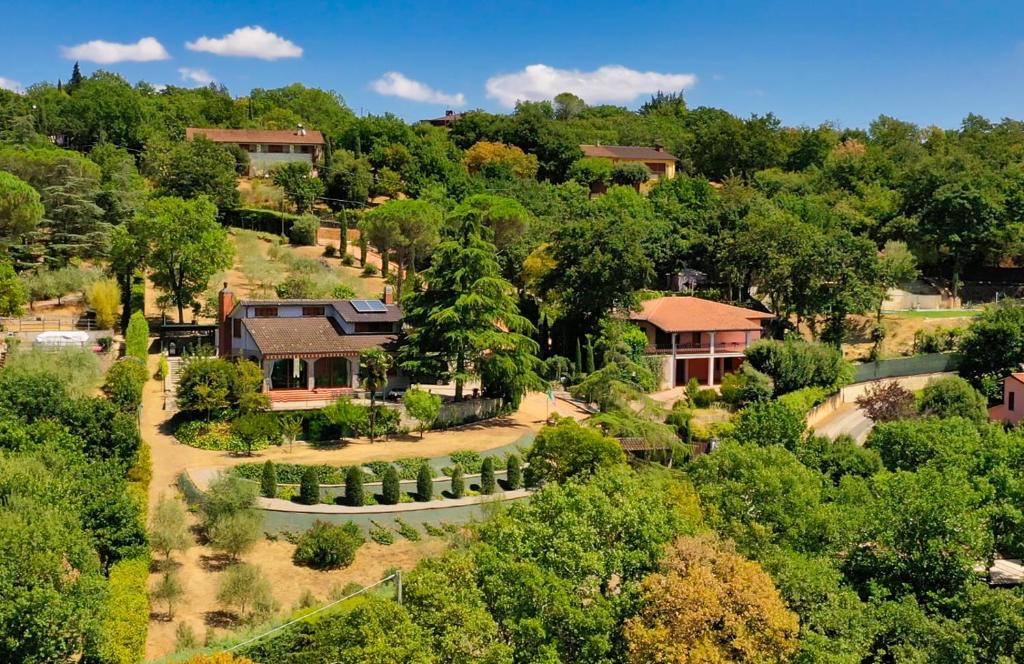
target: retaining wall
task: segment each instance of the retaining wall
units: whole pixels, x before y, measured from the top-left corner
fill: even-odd
[[[809,411],[806,417],[806,425],[812,429],[848,404],[854,404],[857,398],[865,394],[870,387],[883,383],[894,382],[908,390],[915,391],[923,389],[930,381],[940,378],[957,375],[953,372],[945,371],[909,376],[900,376],[867,381],[852,384],[846,386],[823,402]]]

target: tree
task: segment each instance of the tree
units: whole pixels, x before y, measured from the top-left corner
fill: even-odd
[[[240,197],[237,187],[236,161],[230,150],[199,135],[192,140],[181,141],[169,146],[154,146],[146,151],[152,162],[150,169],[156,183],[158,196],[194,199],[205,195],[219,209],[231,209],[239,207]]]
[[[301,435],[303,425],[301,416],[290,414],[278,418],[278,428],[284,440],[288,445],[288,451],[291,452],[295,440]]]
[[[382,258],[382,276],[388,278],[391,256],[397,256],[398,268],[396,279],[398,287],[398,296],[400,300],[408,273],[415,274],[417,257],[426,257],[438,241],[442,215],[441,210],[431,203],[421,200],[392,200],[370,211],[360,222],[360,229],[366,236],[370,244],[377,248]]]
[[[231,422],[231,431],[244,448],[246,456],[251,456],[254,447],[268,440],[273,440],[279,436],[276,430],[276,423],[269,414],[260,412],[244,412]]]
[[[320,494],[319,475],[316,466],[308,466],[303,472],[301,477],[299,499],[302,504],[311,505],[319,504],[320,500]]]
[[[275,168],[272,175],[274,184],[281,187],[289,201],[294,205],[298,214],[303,214],[311,210],[315,200],[324,194],[324,183],[319,179],[313,176],[310,165],[305,162],[288,162]]]
[[[0,246],[6,247],[19,242],[22,237],[34,231],[43,217],[44,209],[38,192],[30,185],[11,173],[0,171]]]
[[[496,483],[493,457],[489,456],[483,460],[481,467],[480,486],[481,495],[490,495],[494,493],[496,489]]]
[[[88,305],[95,313],[96,328],[102,330],[108,330],[112,329],[117,318],[117,309],[120,302],[120,293],[117,282],[113,279],[98,279],[87,286],[85,290],[85,299]]]
[[[26,292],[24,286],[15,273],[13,267],[5,260],[0,260],[0,315],[7,316],[20,316],[23,311],[23,306],[26,301]]]
[[[393,465],[389,465],[384,474],[382,484],[382,503],[390,505],[398,504],[400,501],[400,484],[397,470]]]
[[[578,115],[587,108],[586,102],[581,98],[569,92],[564,92],[555,96],[553,100],[555,105],[555,118],[559,120],[568,120],[573,118]]]
[[[708,536],[679,539],[672,545],[660,572],[646,577],[641,584],[642,604],[638,615],[626,621],[625,632],[629,662],[659,662],[685,664],[696,661],[750,662],[787,661],[797,651],[799,618],[787,608],[768,574],[755,562],[748,561]]]
[[[276,498],[277,494],[277,476],[276,469],[272,461],[268,459],[264,464],[261,476],[261,496],[268,498]]]
[[[126,331],[133,311],[133,290],[138,274],[145,264],[148,254],[149,246],[142,232],[137,226],[138,217],[134,215],[125,222],[112,228],[108,237],[109,244],[107,252],[108,264],[108,271],[116,280],[121,294],[121,308],[120,327],[122,331]]]
[[[480,141],[467,149],[464,155],[463,160],[470,172],[488,174],[501,173],[504,169],[508,174],[521,178],[533,178],[538,172],[538,159],[536,155],[526,153],[519,147],[496,142]]]
[[[987,421],[988,417],[986,398],[965,380],[956,375],[930,381],[922,391],[918,404],[919,411],[924,415],[943,418],[960,417],[979,423]]]
[[[345,500],[347,505],[354,507],[362,507],[365,503],[363,486],[364,482],[363,472],[359,466],[353,465],[348,468],[345,479]]]
[[[239,513],[254,512],[257,495],[257,488],[254,484],[246,482],[239,477],[232,475],[222,475],[210,483],[199,508],[204,528],[208,530],[218,521],[225,517]]]
[[[889,381],[868,386],[865,393],[855,399],[857,406],[866,412],[868,417],[876,422],[885,422],[903,419],[913,416],[915,408],[915,398],[913,393],[899,385],[897,381]]]
[[[592,191],[597,190],[608,185],[612,179],[613,164],[609,159],[590,157],[584,157],[573,163],[569,170],[568,177],[578,182]]]
[[[414,388],[406,391],[403,397],[402,402],[409,415],[419,422],[420,436],[422,440],[425,429],[429,428],[436,420],[440,412],[442,401],[440,396],[421,389]]]
[[[186,511],[180,502],[172,498],[162,497],[155,507],[150,532],[150,543],[154,550],[164,555],[165,561],[169,561],[171,554],[175,551],[184,551],[193,543],[189,530]]]
[[[521,488],[522,484],[522,473],[520,457],[516,454],[512,454],[508,457],[507,464],[507,483],[509,490],[516,490]]]
[[[331,524],[317,520],[298,540],[293,557],[295,563],[322,570],[335,569],[346,567],[352,563],[356,552],[364,541],[361,531],[357,525],[350,521],[341,526]]]
[[[403,368],[413,373],[447,375],[455,381],[455,401],[462,400],[464,383],[485,364],[485,353],[504,370],[491,375],[500,375],[509,392],[521,395],[533,382],[538,346],[528,335],[534,332],[532,324],[520,314],[511,284],[500,277],[494,244],[485,241],[478,215],[465,215],[458,219],[435,250],[432,265],[423,275],[428,288],[407,294],[403,301],[406,323],[410,328],[400,352]]]
[[[795,412],[778,400],[757,402],[744,409],[741,413],[733,435],[739,441],[763,446],[780,445],[790,450],[795,450],[805,433],[804,414]]]
[[[149,377],[149,373],[145,364],[133,357],[127,356],[112,365],[106,374],[103,387],[104,392],[108,397],[122,412],[135,414],[141,405],[144,386]]]
[[[628,186],[637,188],[651,178],[651,171],[647,166],[641,163],[618,163],[613,166],[610,176],[611,182],[617,185]]]
[[[245,563],[239,563],[230,566],[223,574],[217,593],[217,601],[226,606],[237,608],[241,618],[247,621],[255,621],[268,618],[279,608],[273,596],[271,584],[259,567]]]
[[[168,620],[173,620],[174,614],[174,606],[184,593],[184,588],[179,579],[177,573],[172,570],[167,570],[151,592],[151,597],[156,601],[166,603]]]
[[[126,347],[125,352],[126,356],[134,357],[144,363],[148,360],[149,350],[149,325],[141,311],[135,311],[131,316],[125,335],[125,341]]]
[[[170,296],[177,308],[179,322],[184,323],[184,308],[192,305],[196,297],[205,291],[213,274],[232,266],[233,251],[225,229],[217,222],[215,206],[205,197],[187,201],[179,198],[164,197],[149,200],[141,213],[144,231],[151,251],[147,263],[150,269],[150,277],[154,284]]]
[[[776,396],[807,387],[818,387],[833,389],[843,386],[852,376],[852,368],[843,360],[842,353],[837,349],[822,344],[790,339],[785,341],[763,340],[754,343],[746,349],[746,359],[754,368],[770,377],[774,382]]]
[[[223,516],[217,519],[209,529],[208,536],[212,547],[227,554],[232,561],[237,561],[241,555],[250,550],[262,537],[262,515],[254,509],[248,509]]]
[[[625,462],[625,456],[618,442],[604,435],[600,431],[583,426],[568,418],[563,418],[553,425],[545,426],[539,431],[527,459],[537,478],[555,481],[563,481],[576,475],[593,475],[602,470]]]
[[[433,472],[431,466],[427,463],[423,463],[420,467],[417,476],[417,500],[423,502],[430,501],[433,497]]]
[[[464,472],[461,464],[456,464],[453,469],[451,475],[451,490],[452,497],[457,499],[463,497],[465,493],[465,487]]]
[[[359,378],[361,385],[370,393],[370,441],[374,441],[376,433],[376,397],[379,392],[387,384],[388,378],[393,362],[391,355],[379,348],[364,350],[359,359]]]
[[[207,421],[211,420],[212,414],[229,408],[233,371],[233,367],[228,361],[219,358],[196,356],[188,359],[181,372],[177,389],[177,403],[182,410],[204,413]]]
[[[84,151],[101,142],[108,141],[113,144],[136,150],[143,147],[145,117],[140,93],[119,75],[105,71],[98,71],[87,78],[80,78],[76,84],[68,83],[73,92],[64,104],[60,114],[67,137],[73,146]]]

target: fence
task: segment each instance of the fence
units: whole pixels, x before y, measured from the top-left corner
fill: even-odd
[[[883,360],[858,365],[855,369],[853,382],[858,383],[881,379],[916,375],[952,372],[956,371],[960,365],[962,357],[954,353],[934,353],[929,354]]]
[[[95,320],[82,317],[77,318],[63,317],[37,317],[35,318],[0,318],[0,328],[8,332],[27,333],[53,331],[96,330]]]

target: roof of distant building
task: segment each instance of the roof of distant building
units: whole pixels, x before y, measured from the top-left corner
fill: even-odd
[[[667,152],[663,148],[636,146],[624,146],[590,145],[584,144],[579,146],[586,157],[593,157],[632,160],[657,161],[676,161],[677,157]]]
[[[760,321],[773,318],[771,314],[694,297],[682,296],[669,296],[643,301],[641,311],[629,315],[630,320],[649,322],[666,332],[740,331],[761,329]]]
[[[462,114],[451,110],[446,110],[445,115],[435,118],[431,118],[423,121],[436,126],[443,126],[451,124],[458,120]]]
[[[341,318],[348,322],[400,322],[403,317],[401,309],[397,304],[383,304],[384,311],[373,311],[361,312],[357,310],[353,303],[360,300],[317,299],[281,299],[277,300],[240,300],[235,307],[275,307],[298,306],[314,306],[333,307]],[[283,318],[283,320],[299,320],[296,318]]]
[[[219,143],[285,144],[308,145],[324,145],[325,141],[321,132],[316,130],[273,130],[251,129],[197,128],[186,128],[186,138],[190,140],[201,135],[212,141]]]
[[[344,334],[332,324],[331,320],[325,317],[290,318],[242,318],[242,324],[247,330],[259,349],[264,359],[280,359],[298,357],[332,357],[355,356],[367,349],[377,347],[392,348],[397,340],[397,334]]]

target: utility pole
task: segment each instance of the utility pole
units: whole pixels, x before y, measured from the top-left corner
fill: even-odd
[[[402,573],[401,569],[398,569],[395,574],[396,582],[396,598],[398,603],[401,604],[403,603],[403,592]]]

